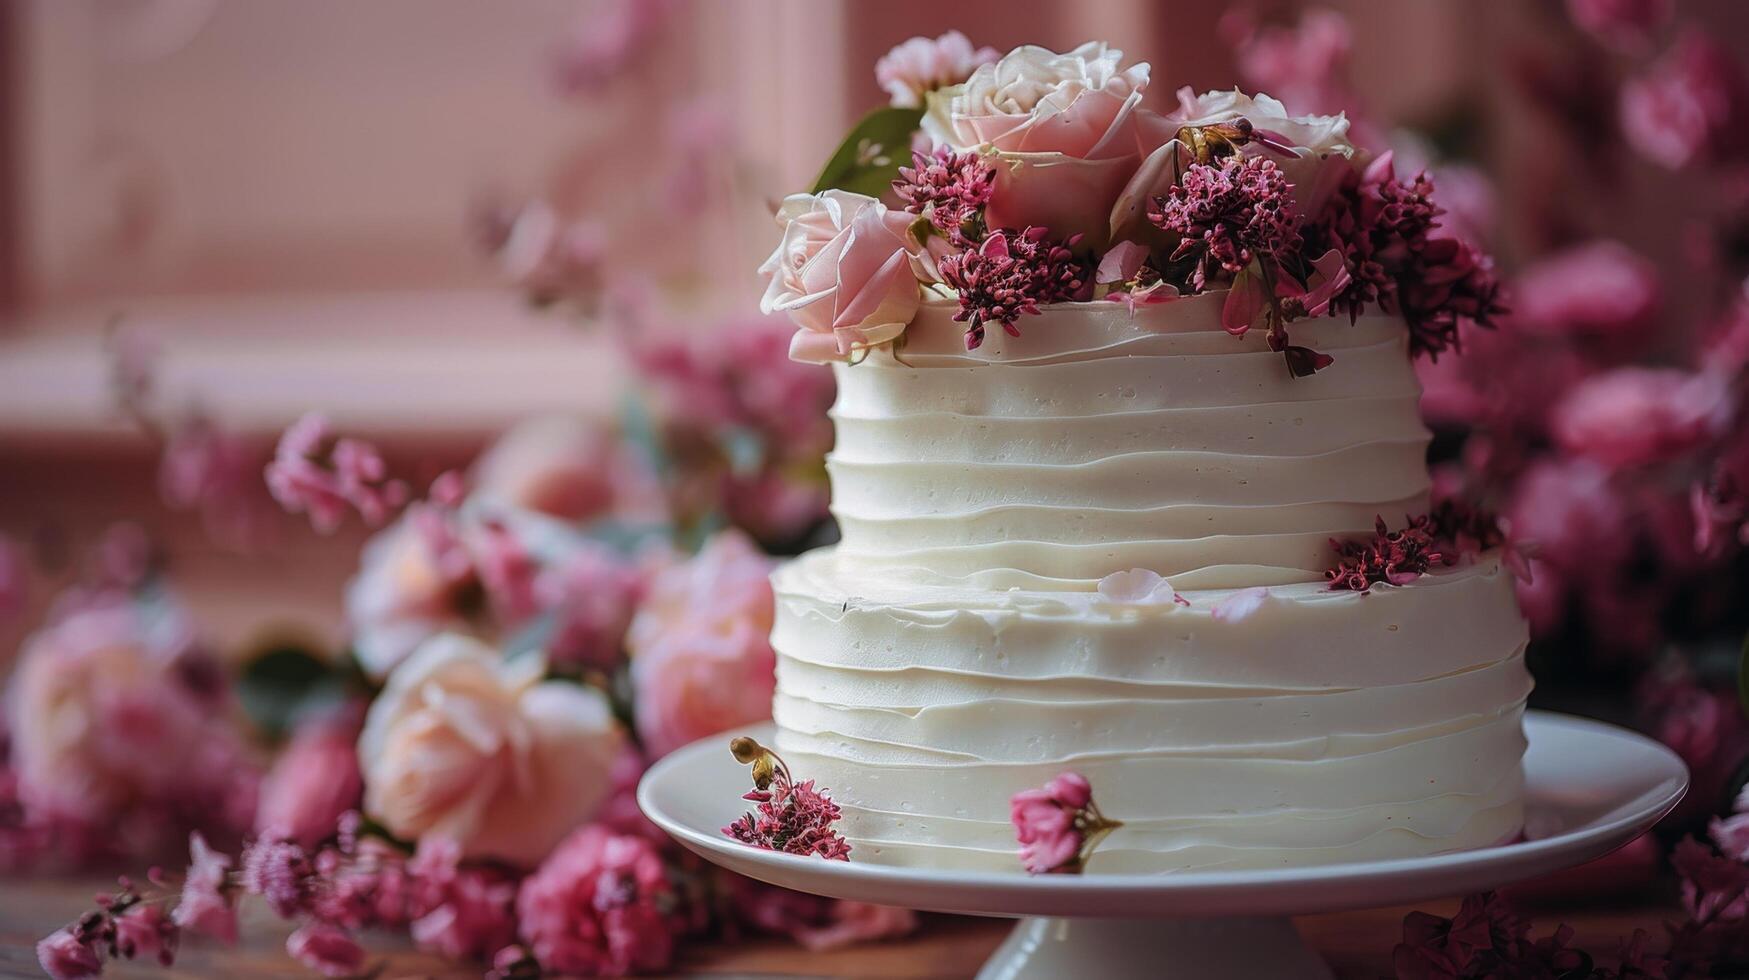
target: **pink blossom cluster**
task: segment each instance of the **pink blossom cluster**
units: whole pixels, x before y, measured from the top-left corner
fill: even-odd
[[[1392,532],[1381,516],[1377,519],[1375,534],[1367,541],[1332,540],[1331,545],[1338,557],[1337,563],[1325,572],[1332,590],[1348,590],[1365,593],[1375,584],[1403,585],[1425,574],[1434,564],[1446,559],[1429,528],[1428,518],[1410,518],[1405,527]]]
[[[306,513],[317,531],[328,534],[338,528],[348,511],[355,509],[367,524],[374,526],[382,524],[409,499],[406,483],[390,477],[387,465],[374,445],[355,439],[334,437],[324,417],[311,413],[287,428],[280,440],[273,461],[267,465],[266,480],[274,498],[291,513]]]
[[[1424,173],[1405,183],[1396,176],[1390,153],[1380,155],[1364,171],[1347,173],[1325,212],[1308,218],[1304,231],[1307,254],[1319,256],[1332,249],[1342,254],[1350,282],[1330,303],[1331,309],[1357,315],[1371,304],[1402,315],[1410,326],[1411,350],[1435,356],[1458,345],[1460,324],[1493,326],[1504,311],[1500,285],[1493,274],[1490,261],[1469,243],[1435,234],[1442,209],[1432,201],[1433,183]]]
[[[841,817],[841,809],[821,790],[816,790],[813,779],[792,782],[786,771],[780,773],[768,789],[753,789],[743,798],[756,804],[755,809],[724,828],[723,832],[744,844],[778,852],[848,861],[852,846],[831,826]]]
[[[1298,216],[1292,200],[1290,185],[1273,160],[1256,156],[1233,156],[1216,165],[1192,164],[1149,213],[1150,221],[1182,236],[1169,261],[1195,259],[1190,285],[1199,291],[1209,285],[1212,271],[1237,274],[1262,257],[1274,261],[1299,245]]]
[[[996,168],[974,153],[956,153],[946,146],[935,148],[934,152],[914,151],[912,166],[899,168],[899,178],[893,182],[894,189],[908,210],[927,217],[932,227],[956,246],[964,248],[983,239],[975,230],[994,191]]]
[[[1018,232],[998,230],[989,234],[973,249],[948,255],[939,261],[941,280],[959,292],[960,308],[954,319],[967,323],[966,347],[973,350],[982,343],[987,323],[998,323],[1010,336],[1020,335],[1015,322],[1023,315],[1040,313],[1040,305],[1085,297],[1092,282],[1091,269],[1072,252],[1076,241],[1052,241],[1046,228],[1030,227]]]
[[[440,475],[427,498],[410,505],[401,519],[365,544],[360,571],[347,589],[347,610],[355,657],[370,675],[384,676],[424,641],[442,632],[458,632],[505,641],[519,631],[540,626],[543,652],[556,668],[570,672],[615,670],[623,660],[623,640],[647,577],[635,558],[545,514],[515,505],[528,500],[568,512],[579,495],[556,485],[571,479],[568,474],[550,474],[533,482],[506,486],[507,475],[500,468],[484,475],[494,479],[468,494],[463,478],[454,472]],[[519,465],[541,468],[542,461],[524,458]],[[579,478],[592,485],[597,478],[591,473]]]
[[[584,827],[560,844],[539,870],[523,882],[516,898],[518,934],[526,951],[545,969],[558,975],[618,975],[656,970],[667,966],[673,954],[677,923],[671,912],[674,897],[665,866],[655,846],[642,837],[617,835],[598,827]]]

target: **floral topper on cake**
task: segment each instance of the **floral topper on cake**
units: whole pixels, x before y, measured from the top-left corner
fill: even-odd
[[[754,788],[742,797],[756,804],[756,812],[748,812],[721,830],[726,836],[759,849],[806,856],[811,855],[831,860],[848,860],[852,845],[833,827],[842,815],[839,806],[821,789],[816,789],[813,780],[794,781],[784,760],[749,736],[738,736],[730,741],[731,752],[737,761],[751,766]]]
[[[1443,233],[1427,176],[1398,177],[1389,153],[1373,156],[1350,144],[1345,116],[1294,116],[1269,95],[1179,90],[1177,107],[1164,114],[1142,106],[1151,75],[1146,62],[1124,67],[1121,52],[1097,41],[1061,54],[1026,45],[999,57],[952,31],[938,39],[911,38],[880,61],[876,75],[894,101],[861,120],[827,164],[810,193],[787,197],[777,213],[782,242],[760,270],[769,282],[761,308],[789,313],[798,326],[790,354],[805,361],[857,360],[872,349],[899,343],[926,295],[957,299],[968,349],[979,347],[991,325],[1018,337],[1020,320],[1051,303],[1105,299],[1136,307],[1224,289],[1221,325],[1236,336],[1260,327],[1296,378],[1332,364],[1332,356],[1289,341],[1289,324],[1307,318],[1377,309],[1406,321],[1411,352],[1433,356],[1456,346],[1461,321],[1489,327],[1503,310],[1490,260],[1470,244]]]

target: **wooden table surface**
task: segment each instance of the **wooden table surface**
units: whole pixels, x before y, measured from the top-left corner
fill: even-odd
[[[764,940],[734,945],[687,946],[676,968],[676,976],[741,977],[957,978],[970,976],[1007,932],[1007,922],[931,915],[918,934],[906,940],[860,946],[825,954],[811,954],[787,942]],[[95,876],[78,879],[29,879],[0,882],[0,978],[40,978],[33,947],[37,938],[77,916],[111,879]],[[173,978],[313,978],[283,953],[283,940],[289,929],[256,901],[245,905],[243,941],[233,949],[199,941],[186,945],[173,969],[120,964],[105,976]],[[1390,976],[1390,953],[1407,909],[1396,908],[1304,917],[1296,921],[1310,944],[1325,956],[1341,980],[1374,980]],[[1536,922],[1539,936],[1563,921],[1575,928],[1577,943],[1606,959],[1614,955],[1617,939],[1640,927],[1660,935],[1663,922],[1677,913],[1666,900],[1588,907],[1570,904],[1523,906],[1523,911]],[[394,936],[374,936],[370,942],[384,962],[381,978],[478,978],[482,972],[419,953]],[[1418,907],[1449,915],[1456,902],[1432,902]]]

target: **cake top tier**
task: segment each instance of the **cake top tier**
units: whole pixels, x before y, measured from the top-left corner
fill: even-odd
[[[1267,95],[1179,90],[1175,108],[1149,108],[1150,69],[1097,42],[1061,54],[1026,45],[1001,56],[955,34],[906,42],[877,69],[894,102],[858,123],[808,193],[787,197],[776,215],[782,239],[761,270],[769,282],[762,309],[787,312],[797,324],[792,357],[838,363],[837,448],[828,462],[847,566],[892,577],[1000,588],[1087,590],[1106,576],[1141,569],[1188,588],[1238,588],[1319,580],[1354,589],[1408,580],[1460,541],[1498,541],[1497,529],[1466,511],[1426,515],[1428,482],[1411,355],[1436,356],[1458,345],[1460,326],[1488,326],[1501,309],[1488,258],[1441,229],[1431,182],[1351,143],[1344,116],[1296,116]]]
[[[1331,560],[1329,540],[1368,533],[1380,514],[1394,522],[1427,509],[1426,433],[1416,413],[1419,389],[1407,359],[1402,325],[1385,316],[1317,323],[1309,334],[1330,350],[1331,365],[1310,378],[1295,379],[1261,336],[1233,338],[1219,328],[1220,296],[1211,293],[1131,314],[1117,303],[1078,303],[1048,308],[1021,337],[995,336],[974,352],[961,347],[950,304],[925,304],[900,350],[877,350],[858,363],[838,367],[837,445],[828,462],[845,563],[888,580],[996,589],[1093,590],[1105,575],[1137,567],[1168,576],[1178,588],[1226,588],[1320,581]]]
[[[1268,95],[1180,90],[1177,108],[1162,113],[1146,106],[1149,65],[1124,65],[1121,51],[1094,42],[1061,54],[1026,45],[1000,57],[955,35],[906,42],[878,70],[895,103],[871,114],[846,138],[809,193],[787,197],[776,214],[782,241],[760,271],[769,279],[763,309],[788,312],[799,326],[791,355],[804,360],[851,360],[902,341],[930,297],[951,300],[963,347],[977,349],[995,332],[1021,336],[1041,310],[1081,301],[1119,298],[1128,310],[1216,291],[1223,297],[1218,324],[1233,336],[1258,331],[1295,376],[1310,376],[1329,362],[1298,325],[1343,313],[1349,319],[1371,310],[1396,316],[1412,352],[1436,355],[1456,344],[1461,322],[1487,323],[1500,309],[1488,261],[1470,245],[1442,234],[1428,179],[1396,175],[1389,153],[1375,157],[1350,143],[1344,116],[1294,116]],[[911,146],[910,166],[896,148]]]

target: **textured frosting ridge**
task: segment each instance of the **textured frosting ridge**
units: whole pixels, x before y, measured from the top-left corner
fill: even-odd
[[[838,365],[837,446],[828,460],[843,554],[900,579],[1006,588],[1086,590],[1108,573],[1139,566],[1165,575],[1181,588],[1219,588],[1315,581],[1322,575],[1329,537],[1367,532],[1379,513],[1393,520],[1426,507],[1425,431],[1415,410],[1419,395],[1400,322],[1384,317],[1315,321],[1295,329],[1336,362],[1310,378],[1290,379],[1280,355],[1269,351],[1259,330],[1236,338],[1219,329],[1220,293],[1130,311],[1118,303],[1063,304],[1026,320],[1021,338],[995,335],[976,351],[957,349],[962,331],[948,304],[926,303],[898,352],[881,349],[857,365]]]
[[[1511,577],[1495,557],[1364,595],[1303,584],[1277,588],[1263,608],[1239,624],[1217,621],[1211,611],[1227,591],[1189,591],[1190,605],[1110,603],[1096,593],[959,591],[888,585],[847,569],[842,556],[822,550],[789,565],[777,575],[778,746],[791,765],[828,786],[845,810],[846,835],[872,860],[1000,869],[1015,867],[1006,799],[1071,767],[1094,782],[1104,812],[1126,823],[1101,849],[1091,869],[1154,871],[1371,859],[1485,845],[1516,833],[1520,820],[1521,715],[1531,684],[1522,659],[1528,631],[1516,608]]]
[[[793,768],[832,790],[859,861],[1019,871],[1007,799],[1070,768],[1091,780],[1103,812],[1125,823],[1094,855],[1091,872],[1149,872],[1371,860],[1482,846],[1514,836],[1522,825],[1522,712],[1532,684],[1523,664],[1528,631],[1498,555],[1362,594],[1325,589],[1330,537],[1369,534],[1377,514],[1394,524],[1427,507],[1426,441],[1402,323],[1379,317],[1295,324],[1295,335],[1336,359],[1313,377],[1293,379],[1258,331],[1236,338],[1219,329],[1220,292],[1132,311],[1117,303],[1063,304],[968,353],[949,305],[926,304],[901,348],[838,367],[837,446],[828,461],[842,542],[789,563],[775,574],[778,748]],[[1133,567],[1159,572],[1190,602],[1119,602],[1096,591],[1101,577]],[[1226,622],[1213,611],[1237,589],[1268,585],[1270,595],[1250,617]]]

